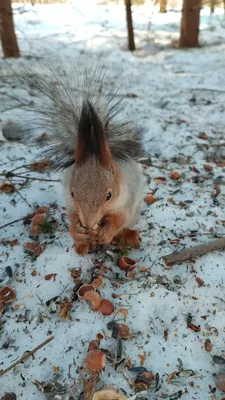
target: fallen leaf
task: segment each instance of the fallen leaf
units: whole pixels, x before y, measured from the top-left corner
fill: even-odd
[[[11,240],[7,239],[2,239],[1,238],[0,243],[5,244],[7,244],[11,246],[12,247],[16,246],[18,243],[18,239]]]
[[[40,242],[38,241],[36,242],[27,242],[24,244],[24,248],[27,250],[34,251],[40,244]]]
[[[214,186],[214,190],[212,194],[212,197],[215,198],[221,193],[221,189],[219,185],[215,184]]]
[[[172,382],[171,381],[174,377],[174,375],[175,377],[177,372],[175,371],[173,372],[167,376],[166,381],[168,383]]]
[[[60,367],[58,366],[53,366],[53,371],[56,375],[57,374],[60,372]]]
[[[146,204],[150,205],[156,202],[157,200],[152,193],[148,193],[145,197],[144,199],[146,203]]]
[[[14,193],[16,190],[16,188],[14,184],[6,182],[2,182],[1,184],[0,182],[0,193],[4,193],[9,194]]]
[[[32,270],[31,274],[32,276],[36,276],[37,275],[37,271],[35,269],[33,270]]]
[[[173,172],[170,172],[169,177],[173,180],[179,180],[181,176],[179,172],[175,171],[171,171]]]
[[[69,272],[70,272],[72,278],[76,279],[80,276],[81,272],[81,269],[79,268],[69,268]]]
[[[209,172],[213,170],[213,166],[212,166],[209,164],[204,164],[203,166],[206,172],[207,170]]]
[[[119,333],[121,338],[124,339],[128,339],[130,336],[130,330],[128,326],[123,324],[119,326]]]
[[[138,354],[138,358],[140,359],[140,365],[143,366],[145,361],[147,358],[145,351],[144,354]]]
[[[212,350],[212,344],[210,340],[211,339],[206,339],[204,346],[206,351],[209,352],[213,351]]]
[[[192,296],[193,301],[194,300],[198,300],[198,298],[194,296]]]
[[[28,168],[29,170],[34,171],[41,173],[43,172],[52,165],[52,161],[45,159],[43,160],[41,160],[37,162],[35,162],[29,165]]]
[[[56,279],[57,274],[58,275],[57,273],[51,273],[46,275],[45,276],[45,280],[52,280],[52,278],[54,282]]]
[[[120,313],[124,316],[124,319],[125,321],[128,315],[128,310],[123,308],[119,308],[121,309],[116,310],[115,314],[116,316],[119,312]]]
[[[168,336],[169,332],[167,328],[164,330],[164,340],[167,341],[168,340]]]
[[[145,266],[141,266],[140,268],[139,266],[139,271],[142,272],[148,272],[149,270],[149,268]]]
[[[138,392],[147,391],[149,387],[149,384],[140,380],[141,379],[135,379],[134,384],[134,385],[136,392]]]
[[[60,302],[60,310],[59,315],[58,313],[59,318],[66,320],[71,320],[70,310],[72,307],[72,302],[67,299],[64,299],[64,300]]]
[[[175,204],[175,202],[173,198],[168,198],[167,201],[172,204]]]
[[[204,132],[200,132],[199,134],[199,138],[205,140],[209,139],[208,138],[207,134]]]
[[[180,239],[179,238],[176,238],[168,240],[170,241],[170,244],[175,244],[180,243]]]
[[[200,171],[194,166],[193,165],[192,170],[196,173],[200,173]]]
[[[200,324],[199,326],[197,326],[193,324],[191,323],[186,326],[195,332],[200,332],[201,330]]]
[[[198,285],[198,287],[202,287],[205,286],[204,280],[198,277],[195,278]]]
[[[154,181],[157,183],[161,184],[165,182],[166,180],[166,178],[161,176],[159,177],[154,178]]]

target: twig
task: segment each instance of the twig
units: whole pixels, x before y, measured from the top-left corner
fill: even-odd
[[[22,179],[35,180],[39,181],[54,182],[60,182],[60,180],[48,179],[40,178],[36,177],[24,176],[21,174],[16,174],[7,172],[5,173],[0,173],[0,176],[4,176],[5,178],[9,179],[9,177],[17,177]]]
[[[0,225],[0,229],[2,229],[9,226],[14,224],[18,222],[23,220],[30,219],[32,218],[33,214],[29,214],[31,215],[28,215],[24,217],[14,220],[1,226]]]
[[[28,206],[29,207],[34,211],[32,205],[30,204],[29,203],[25,197],[21,194],[18,188],[15,187],[17,186],[14,186],[16,191],[18,194],[22,199]],[[11,179],[9,178],[7,178],[12,185],[13,185],[13,183]]]
[[[20,359],[15,362],[9,367],[5,369],[0,371],[0,377],[1,377],[11,370],[16,366],[22,362],[24,361],[31,356],[40,349],[50,342],[54,339],[54,336],[51,336],[51,337],[47,339],[42,343],[32,350],[33,351],[25,352],[27,353],[20,358]]]
[[[199,245],[192,248],[188,248],[177,252],[174,252],[170,254],[163,257],[163,259],[166,264],[166,265],[171,266],[177,263],[179,263],[196,258],[216,250],[220,250],[225,249],[225,238],[221,238],[208,242],[209,243]]]

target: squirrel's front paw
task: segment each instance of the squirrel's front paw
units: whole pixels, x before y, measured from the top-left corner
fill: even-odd
[[[79,222],[75,224],[71,224],[70,233],[75,243],[75,249],[77,253],[82,255],[87,254],[90,248],[94,249],[96,245],[96,243],[90,235],[87,229],[81,226]]]
[[[115,235],[115,234],[110,227],[106,226],[99,231],[98,239],[98,243],[99,245],[103,245],[110,244],[112,240]]]

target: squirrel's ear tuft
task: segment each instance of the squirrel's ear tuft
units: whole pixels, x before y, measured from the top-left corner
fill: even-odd
[[[78,166],[83,165],[90,156],[94,156],[100,163],[100,164],[106,168],[110,168],[112,164],[112,157],[102,122],[92,104],[88,101],[83,103],[78,129],[77,143],[75,151],[75,161]]]

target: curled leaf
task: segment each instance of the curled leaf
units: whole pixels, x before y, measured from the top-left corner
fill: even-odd
[[[1,184],[0,182],[0,193],[4,193],[9,194],[14,193],[16,190],[16,188],[14,184],[6,182],[2,182]]]
[[[180,179],[181,176],[179,172],[175,171],[171,171],[173,172],[170,172],[169,176],[172,180],[176,180]]]
[[[56,279],[57,273],[51,273],[46,275],[45,276],[45,280],[51,280],[55,281]]]
[[[213,351],[212,350],[212,344],[210,340],[211,339],[206,339],[204,346],[206,351],[209,352]]]

